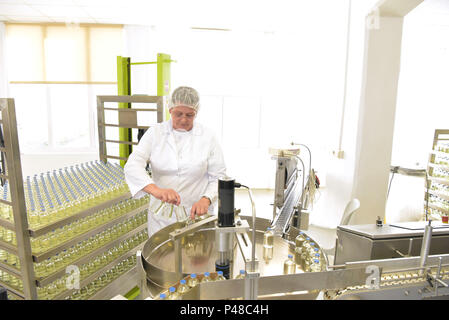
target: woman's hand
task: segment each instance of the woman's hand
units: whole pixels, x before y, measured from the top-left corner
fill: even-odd
[[[166,189],[157,187],[155,184],[150,184],[144,188],[144,191],[151,194],[158,199],[164,202],[166,202],[172,204],[179,205],[181,201],[181,199],[179,195],[175,190],[171,189]]]
[[[200,216],[206,214],[211,203],[209,199],[207,197],[203,197],[191,207],[190,217],[193,221],[195,219],[195,215],[198,216]]]

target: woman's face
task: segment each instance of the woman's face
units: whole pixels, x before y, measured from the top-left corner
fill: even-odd
[[[195,119],[196,114],[195,110],[189,107],[185,106],[177,106],[169,110],[172,119],[173,129],[183,129],[187,131],[190,131],[193,127],[194,117]]]

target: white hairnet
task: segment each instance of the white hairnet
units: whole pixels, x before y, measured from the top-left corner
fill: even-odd
[[[169,104],[169,109],[180,105],[189,107],[193,109],[197,112],[199,108],[199,97],[198,92],[194,89],[190,87],[181,86],[174,90],[171,96],[171,98]]]

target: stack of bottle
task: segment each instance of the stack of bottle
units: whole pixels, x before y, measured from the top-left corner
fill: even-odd
[[[318,247],[305,233],[301,231],[295,239],[295,248],[294,263],[298,266],[305,272],[316,272],[323,271],[325,266],[325,260],[324,256],[321,251]],[[289,264],[288,258],[284,264]]]
[[[23,283],[21,279],[12,274],[2,270],[0,270],[0,281],[11,287],[20,291],[23,291]]]
[[[15,232],[13,231],[0,226],[0,241],[2,241],[11,245],[15,246],[17,245],[17,241]]]
[[[449,167],[448,169],[442,168],[434,168],[433,171],[432,176],[438,178],[446,180],[449,180]]]
[[[449,185],[442,184],[438,183],[435,183],[434,180],[431,184],[430,189],[440,194],[449,196]]]
[[[189,276],[185,278],[180,280],[178,284],[174,285],[167,290],[161,293],[158,298],[160,300],[177,300],[182,299],[182,295],[186,293],[194,287],[201,283],[215,281],[222,281],[227,279],[223,275],[223,271],[219,271],[213,274],[206,272],[202,275],[198,275],[194,273],[190,274]]]
[[[32,176],[28,176],[24,181],[24,191],[28,221],[31,228],[39,228],[55,222],[97,205],[107,200],[115,198],[128,192],[128,187],[125,181],[123,169],[118,164],[104,163],[100,161],[93,161],[85,163],[47,172]],[[11,206],[1,203],[0,208],[1,218],[13,222]],[[6,182],[1,193],[3,200],[11,201],[8,182]]]
[[[69,266],[83,256],[91,252],[101,246],[107,244],[105,240],[104,242],[98,242],[98,246],[90,246],[86,243],[82,242],[42,262],[34,264],[35,275],[39,278],[46,277]],[[123,254],[133,248],[147,239],[147,231],[145,229],[132,237],[121,242],[111,249],[92,259],[92,263],[97,266],[103,266],[110,262],[108,259],[117,257],[117,255]],[[93,270],[86,265],[87,270]]]
[[[94,257],[87,262],[79,266],[80,281],[84,280],[122,255],[145,241],[148,237],[146,229],[123,241],[106,251]],[[38,289],[38,295],[39,299],[51,299],[68,289],[67,288],[67,283],[69,275],[67,274],[46,286]],[[39,271],[42,276],[43,272],[50,274],[59,270],[64,269],[74,261],[66,260],[68,261],[59,261],[60,265],[58,266],[52,261],[44,264],[39,267]]]
[[[137,256],[133,255],[125,259],[102,275],[87,285],[77,290],[71,295],[66,298],[68,300],[84,300],[88,299],[103,288],[123,274],[133,268],[136,264],[136,257]]]
[[[428,197],[429,204],[432,204],[437,206],[443,210],[449,211],[449,201],[445,199],[439,197],[435,195],[430,194]]]
[[[436,146],[434,147],[434,151],[443,152],[445,153],[449,153],[449,144],[447,143],[438,142]]]
[[[69,276],[66,272],[67,267],[79,266],[80,280],[86,282],[103,270],[105,277],[100,277],[73,294],[74,299],[89,297],[94,291],[106,285],[134,265],[135,256],[123,261],[118,260],[129,256],[128,251],[135,251],[136,247],[148,239],[146,228],[148,207],[151,199],[155,199],[148,195],[138,199],[127,199],[117,203],[117,198],[123,199],[129,191],[125,182],[123,169],[118,165],[93,161],[27,177],[24,181],[25,202],[29,228],[35,233],[42,232],[42,228],[49,226],[59,221],[58,228],[45,228],[52,231],[30,238],[31,250],[38,262],[33,262],[34,274],[40,286],[37,290],[39,299],[50,299],[63,296],[68,289],[67,282]],[[0,282],[23,292],[23,285],[20,277],[15,277],[13,272],[7,272],[5,268],[0,274]],[[0,249],[0,264],[20,272],[20,259],[15,255]],[[18,246],[15,232],[0,226],[0,241],[9,245]],[[0,202],[0,219],[13,222],[12,206]],[[0,198],[6,201],[11,201],[8,180],[0,190]],[[102,210],[95,208],[110,200],[114,204]],[[162,208],[171,208],[167,204],[157,201],[152,201]],[[172,208],[172,213],[179,215],[183,213],[177,208]],[[53,255],[42,261],[42,256],[54,251]],[[70,217],[66,224],[60,221]]]
[[[12,267],[19,271],[20,269],[20,260],[18,256],[14,254],[4,250],[0,249],[0,262],[8,265],[11,267]]]
[[[143,197],[142,199],[136,200],[131,199],[127,201],[123,201],[111,207],[102,210],[97,213],[78,220],[39,237],[33,238],[31,240],[31,245],[33,253],[39,253],[47,251],[64,243],[99,226],[109,222],[134,210],[148,202],[149,197]],[[138,217],[136,217],[129,220],[132,222]],[[146,208],[140,217],[145,213],[146,215]]]

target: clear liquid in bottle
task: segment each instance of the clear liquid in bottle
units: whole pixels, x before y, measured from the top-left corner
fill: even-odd
[[[290,253],[284,263],[284,274],[292,274],[296,273],[296,265],[294,261],[293,262],[293,257]]]

